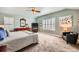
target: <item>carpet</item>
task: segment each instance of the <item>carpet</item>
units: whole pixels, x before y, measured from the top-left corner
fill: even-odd
[[[38,33],[38,40],[39,40],[38,44],[34,44],[24,48],[18,51],[19,52],[75,52],[79,51],[79,44],[78,41],[76,45],[67,44],[66,41],[61,38],[53,36],[54,35],[51,35],[43,33]]]

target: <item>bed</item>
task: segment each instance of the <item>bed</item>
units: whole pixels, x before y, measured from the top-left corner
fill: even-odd
[[[9,37],[8,37],[2,41],[0,41],[0,44],[4,44],[7,45],[7,52],[12,52],[17,51],[29,45],[36,43],[38,43],[38,35],[35,33],[34,33],[27,31],[18,31],[16,32],[11,32]]]

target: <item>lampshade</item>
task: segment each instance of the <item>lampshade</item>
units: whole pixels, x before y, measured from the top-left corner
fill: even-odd
[[[64,25],[60,25],[60,27],[72,27],[72,24],[62,24]]]
[[[0,25],[0,27],[4,28],[5,26],[4,25]]]

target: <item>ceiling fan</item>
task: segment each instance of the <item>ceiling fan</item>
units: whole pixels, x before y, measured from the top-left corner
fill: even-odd
[[[25,10],[28,11],[32,11],[33,14],[38,13],[40,13],[40,10],[37,8],[33,7],[29,10]]]

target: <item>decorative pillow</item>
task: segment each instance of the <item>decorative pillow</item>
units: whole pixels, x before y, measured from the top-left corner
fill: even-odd
[[[6,30],[5,32],[4,28],[0,28],[0,40],[1,42],[4,38],[8,37],[6,35]]]

